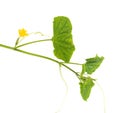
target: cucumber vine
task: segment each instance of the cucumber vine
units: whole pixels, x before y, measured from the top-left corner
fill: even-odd
[[[62,75],[61,68],[61,67],[65,67],[69,71],[73,72],[73,73],[79,80],[80,93],[83,99],[83,100],[87,101],[88,97],[89,98],[91,91],[92,88],[95,84],[96,79],[92,78],[91,75],[92,73],[96,71],[96,70],[101,64],[104,59],[104,58],[102,55],[101,57],[97,55],[93,57],[85,59],[85,63],[81,64],[80,63],[70,62],[70,60],[75,50],[75,46],[73,42],[72,31],[72,26],[71,22],[69,18],[64,16],[58,16],[54,18],[53,23],[53,34],[52,38],[40,40],[30,41],[32,42],[22,43],[21,45],[22,40],[24,40],[24,38],[30,37],[28,36],[32,34],[36,34],[38,33],[42,36],[44,36],[45,35],[39,32],[33,33],[29,33],[28,35],[27,30],[23,29],[25,28],[18,30],[18,32],[19,36],[15,42],[15,45],[13,46],[9,46],[4,44],[0,44],[0,48],[1,47],[15,51],[23,53],[29,55],[37,57],[42,58],[49,60],[58,64],[60,69],[60,75]],[[31,52],[25,51],[27,50],[20,49],[21,47],[34,44],[37,43],[44,42],[47,41],[52,41],[54,50],[53,51],[54,54],[57,58],[57,60],[53,58],[51,58],[47,56],[45,56]],[[78,65],[76,66],[81,66],[82,69],[81,72],[77,72],[66,64]],[[65,82],[65,84],[67,88],[67,84]]]

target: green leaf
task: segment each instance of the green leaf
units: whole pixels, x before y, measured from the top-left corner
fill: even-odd
[[[102,62],[104,58],[105,57],[100,57],[96,55],[95,57],[86,59],[85,67],[85,71],[89,74],[91,74],[99,67]]]
[[[61,16],[56,17],[54,18],[53,27],[53,33],[54,33],[52,38],[54,49],[54,54],[57,58],[61,59],[66,62],[69,62],[75,49],[75,47],[73,43],[71,31],[72,31],[72,26],[70,21],[67,17]]]
[[[87,78],[83,78],[85,79],[81,81],[83,82],[78,83],[80,84],[80,92],[82,97],[86,102],[89,97],[91,92],[92,87],[94,86],[94,82],[93,82],[92,78],[88,77]]]

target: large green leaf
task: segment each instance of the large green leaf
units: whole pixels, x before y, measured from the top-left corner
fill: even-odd
[[[96,55],[95,57],[86,59],[85,68],[84,66],[85,70],[84,68],[85,72],[87,72],[89,74],[91,74],[99,67],[102,62],[104,58],[105,57],[100,57]]]
[[[83,82],[80,82],[80,92],[82,97],[85,101],[89,98],[91,91],[92,87],[94,86],[94,82],[93,82],[92,78],[88,77],[87,78],[83,78],[85,79],[81,81]]]
[[[72,26],[70,21],[67,17],[61,16],[56,17],[54,18],[53,27],[53,34],[54,32],[52,40],[53,42],[54,50],[54,54],[57,58],[61,59],[66,62],[69,62],[73,53],[73,52],[75,49],[75,47],[73,43],[71,31],[72,31]]]

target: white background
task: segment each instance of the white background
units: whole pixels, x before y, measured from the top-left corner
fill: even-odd
[[[53,0],[0,0],[0,43],[9,45],[14,46],[15,41],[18,36],[18,29],[23,28],[27,29],[28,32],[34,32],[39,31],[52,37],[52,24],[54,16],[65,16],[69,17],[72,23],[73,27],[73,39],[76,46],[76,50],[71,60],[75,62],[81,62],[85,58],[92,57],[97,54],[106,58],[100,68],[95,72],[93,76],[97,79],[104,91],[106,103],[106,113],[120,113],[119,107],[120,103],[119,95],[120,95],[119,88],[120,84],[119,79],[119,56],[120,58],[119,51],[120,23],[120,5],[119,0]],[[61,102],[64,97],[66,88],[63,82],[60,77],[57,64],[51,62],[46,60],[33,57],[16,52],[5,49],[0,47],[0,113],[55,113],[59,107]],[[103,97],[102,93],[100,89],[97,85],[93,88],[91,95],[87,102],[84,102],[81,97],[79,91],[79,82],[74,74],[63,69],[63,75],[68,85],[68,95],[64,104],[60,112],[61,113],[104,113]],[[54,57],[52,53],[53,49],[51,42],[46,42],[40,45],[32,46],[25,47],[25,49],[40,53],[41,54],[50,56]],[[38,38],[36,35],[31,38]]]

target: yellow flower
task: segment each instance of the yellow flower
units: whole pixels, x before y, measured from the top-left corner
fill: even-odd
[[[18,32],[20,37],[24,37],[29,35],[25,29],[23,28],[21,29],[19,29]]]

